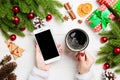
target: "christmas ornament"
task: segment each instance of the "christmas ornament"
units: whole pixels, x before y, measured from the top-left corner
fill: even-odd
[[[14,24],[19,24],[20,20],[18,16],[14,16],[12,20]]]
[[[14,43],[13,42],[5,41],[5,42],[7,45],[11,54],[12,54],[14,59],[16,60],[17,58],[21,57],[23,52],[24,52],[24,50]]]
[[[11,60],[11,56],[10,55],[6,55],[2,60],[0,63],[0,65],[4,65],[10,61]]]
[[[21,31],[24,31],[26,28],[23,26],[19,27],[20,32]]]
[[[110,64],[109,63],[105,63],[103,66],[104,71],[105,70],[110,68]]]
[[[15,39],[16,41],[16,36],[17,35],[14,34],[10,35],[10,40],[14,41]]]
[[[114,50],[114,54],[120,54],[120,47],[115,47]]]
[[[30,13],[29,12],[27,16],[28,18],[29,19],[33,19],[35,15],[33,14],[35,13],[31,12]]]
[[[114,72],[110,69],[109,69],[105,70],[105,71],[102,75],[102,80],[116,80],[116,76]]]
[[[16,62],[11,62],[5,65],[0,68],[0,80],[2,80],[7,77],[10,73],[14,71],[17,66]]]
[[[38,17],[35,17],[32,21],[33,24],[35,29],[39,28],[43,26],[44,26],[44,21]]]
[[[49,13],[46,17],[46,21],[50,21],[52,19],[52,15],[50,14]]]
[[[18,13],[20,10],[18,6],[14,6],[12,9],[12,10],[14,13]]]
[[[106,41],[108,40],[107,37],[101,37],[100,40],[101,44],[102,43],[108,42]]]
[[[102,5],[97,9],[88,17],[86,21],[88,21],[86,22],[90,25],[91,29],[92,27],[94,31],[97,32],[102,31],[100,30],[105,30],[107,26],[107,25],[110,21],[110,20],[115,18],[115,17],[112,12],[109,11],[107,7],[103,4],[104,5]]]

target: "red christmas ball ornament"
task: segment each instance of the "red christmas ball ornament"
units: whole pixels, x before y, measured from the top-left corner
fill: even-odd
[[[30,13],[29,12],[27,16],[28,18],[29,19],[33,19],[35,15],[33,14],[35,13],[31,12]]]
[[[21,31],[24,31],[26,28],[23,26],[19,27],[20,32]]]
[[[16,41],[16,36],[17,35],[14,34],[10,35],[10,40],[14,41],[15,39]]]
[[[104,71],[105,70],[110,68],[110,64],[109,63],[105,63],[103,66]]]
[[[14,6],[12,9],[12,10],[14,13],[18,13],[20,10],[18,6]]]
[[[18,16],[15,16],[15,18],[14,16],[12,20],[14,24],[19,24],[20,20]]]
[[[46,21],[50,21],[52,19],[52,15],[50,14],[49,13],[46,17]]]
[[[114,50],[114,54],[120,54],[120,47],[115,47]]]
[[[101,37],[100,40],[101,43],[103,43],[107,42],[108,38],[106,37]]]

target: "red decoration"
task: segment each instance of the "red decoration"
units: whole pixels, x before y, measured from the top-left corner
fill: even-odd
[[[18,16],[15,16],[15,18],[14,16],[12,20],[14,24],[19,24],[20,20]]]
[[[104,71],[105,70],[110,68],[110,64],[109,63],[105,63],[103,66]]]
[[[18,13],[20,10],[18,6],[14,6],[12,9],[12,10],[14,13]]]
[[[24,31],[26,28],[23,26],[22,26],[18,28],[20,29],[18,30]]]
[[[50,14],[49,13],[46,17],[46,21],[50,21],[52,19],[52,15]]]
[[[107,37],[101,37],[100,39],[101,43],[103,43],[107,42],[108,38],[107,40]]]
[[[30,13],[29,12],[27,16],[28,18],[29,19],[33,19],[35,15],[33,14],[35,13],[31,12]]]
[[[16,41],[16,36],[17,35],[14,34],[10,35],[10,40],[14,41],[15,39]]]
[[[114,50],[114,54],[120,54],[120,47],[115,47]]]

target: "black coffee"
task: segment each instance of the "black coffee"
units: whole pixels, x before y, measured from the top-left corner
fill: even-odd
[[[88,37],[84,31],[78,29],[75,29],[73,30],[69,33],[67,41],[70,48],[75,49],[75,50],[79,50],[84,47],[88,44],[87,42],[88,42]],[[86,44],[87,43],[87,44]]]

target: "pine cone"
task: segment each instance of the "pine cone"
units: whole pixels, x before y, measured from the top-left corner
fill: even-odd
[[[1,60],[0,65],[4,65],[11,60],[11,56],[10,55],[6,55],[4,58],[3,60],[2,58],[2,62]]]
[[[0,72],[0,80],[2,80],[10,74],[17,66],[16,62],[11,62],[1,67]]]
[[[10,74],[5,78],[2,80],[16,80],[17,77],[15,73],[12,73]]]

